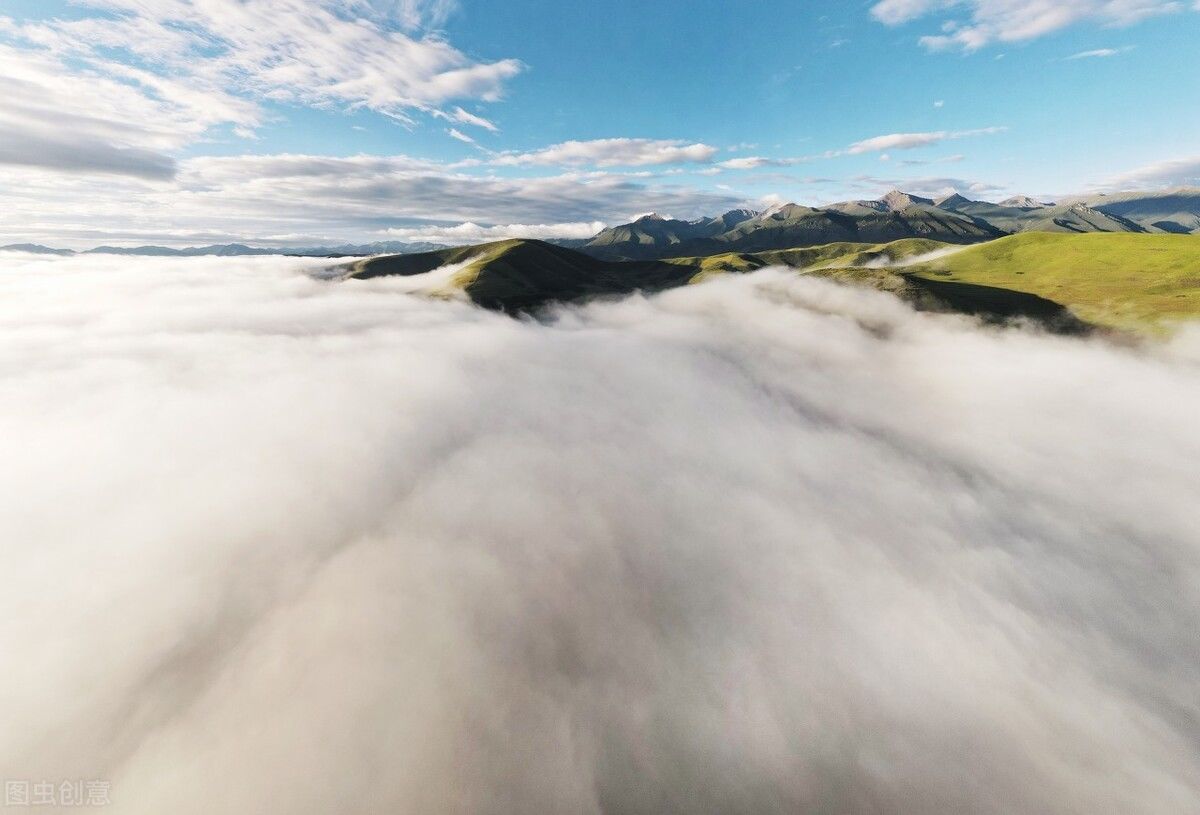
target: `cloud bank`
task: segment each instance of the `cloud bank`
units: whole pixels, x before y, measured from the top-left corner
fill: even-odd
[[[562,312],[545,325],[406,295],[419,281],[317,282],[288,259],[41,259],[8,254],[0,262],[0,438],[6,439],[0,510],[0,649],[8,658],[0,686],[0,764],[9,778],[109,778],[114,813],[539,812],[1141,813],[1194,812],[1200,805],[1197,493],[1200,336],[1147,352],[976,327],[967,320],[916,314],[889,297],[770,272]]]

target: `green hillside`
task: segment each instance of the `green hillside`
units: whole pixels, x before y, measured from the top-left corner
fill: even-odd
[[[887,266],[946,248],[946,244],[924,239],[907,239],[887,244],[837,243],[823,246],[755,253],[730,253],[701,258],[678,258],[661,261],[607,262],[573,250],[531,240],[514,240],[419,254],[373,258],[348,264],[343,270],[345,278],[368,278],[391,275],[413,276],[430,272],[450,264],[464,264],[435,294],[463,292],[481,306],[513,313],[533,310],[554,302],[568,302],[640,291],[652,292],[703,281],[717,274],[748,272],[770,266],[785,266],[838,281],[890,291],[924,309],[967,312],[989,318],[1030,317],[1067,330],[1079,327],[1058,304],[1032,294],[981,285],[922,279]]]
[[[794,249],[645,261],[606,261],[569,249],[533,240],[513,240],[419,254],[371,258],[344,266],[345,277],[366,278],[390,275],[420,275],[450,264],[466,264],[442,285],[442,292],[461,291],[483,307],[511,312],[530,311],[553,302],[567,302],[640,291],[652,292],[706,280],[720,274],[751,272],[769,266],[787,266],[802,273],[893,292],[921,308],[972,313],[988,318],[1030,317],[1062,330],[1082,329],[1085,324],[1109,328],[1160,331],[1173,320],[1200,317],[1200,239],[1182,235],[1026,233],[960,249],[932,240],[911,238],[883,244],[837,243]],[[936,259],[921,259],[944,248],[955,250]]]
[[[1170,321],[1200,317],[1200,240],[1188,235],[1023,233],[966,249],[940,259],[904,270],[910,274],[927,279],[989,286],[1030,293],[1065,305],[1080,318],[1092,324],[1116,328],[1161,330]]]

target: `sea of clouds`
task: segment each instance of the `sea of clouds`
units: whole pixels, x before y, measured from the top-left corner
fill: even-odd
[[[661,294],[560,310],[537,323],[414,295],[420,280],[315,280],[311,261],[277,258],[0,257],[0,771],[4,779],[107,779],[114,813],[924,813],[1183,813],[1200,811],[1200,332],[1144,347],[980,327],[965,318],[919,314],[889,296],[767,270]]]

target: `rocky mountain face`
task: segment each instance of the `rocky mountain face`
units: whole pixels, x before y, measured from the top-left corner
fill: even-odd
[[[777,206],[760,213],[739,210],[714,218],[686,222],[642,219],[631,224],[610,228],[579,248],[594,256],[609,259],[644,260],[658,258],[711,255],[727,252],[754,252],[840,242],[879,243],[908,238],[923,238],[958,244],[974,243],[1002,236],[1005,232],[974,217],[939,208],[932,200],[895,191],[877,201],[857,201],[816,208],[790,203]]]
[[[969,244],[1023,232],[1096,233],[1200,233],[1200,189],[1187,188],[1158,193],[1128,193],[1055,203],[1018,195],[998,203],[976,201],[956,192],[935,200],[895,190],[876,200],[847,201],[816,208],[790,203],[777,205],[760,213],[739,209],[714,218],[683,221],[646,216],[633,223],[609,228],[592,239],[575,246],[597,258],[637,260],[710,255],[728,252],[756,252],[841,242],[881,243],[908,238],[925,238],[953,244]]]

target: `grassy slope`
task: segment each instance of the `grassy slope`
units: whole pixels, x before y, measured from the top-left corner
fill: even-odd
[[[814,270],[829,266],[846,267],[863,267],[882,261],[901,261],[946,248],[946,244],[926,239],[910,238],[883,244],[868,244],[844,242],[795,249],[766,251],[757,253],[728,253],[701,258],[682,258],[668,259],[665,263],[696,268],[696,273],[690,282],[700,282],[715,274],[753,271],[760,268],[780,265],[803,270]]]
[[[612,262],[537,241],[513,240],[415,255],[374,258],[349,264],[347,274],[353,277],[421,274],[451,263],[466,263],[446,287],[463,291],[482,306],[513,312],[534,309],[549,302],[622,294],[637,290],[654,291],[702,281],[716,274],[749,272],[768,266],[787,266],[805,273],[893,292],[923,307],[948,309],[1000,318],[1023,315],[1066,329],[1077,327],[1062,307],[1089,324],[1120,329],[1161,330],[1163,321],[1200,316],[1200,241],[1191,236],[1127,234],[1054,234],[1026,233],[970,247],[933,261],[920,258],[947,245],[924,239],[907,239],[886,244],[839,243],[797,249],[636,262]],[[894,261],[906,261],[912,265],[880,268]]]
[[[1125,329],[1161,328],[1163,322],[1200,316],[1200,240],[1188,235],[1092,234],[1081,235],[1026,233],[969,248],[949,256],[904,270],[918,278],[996,287],[1033,294],[1068,306],[1078,317],[1092,324]]]

